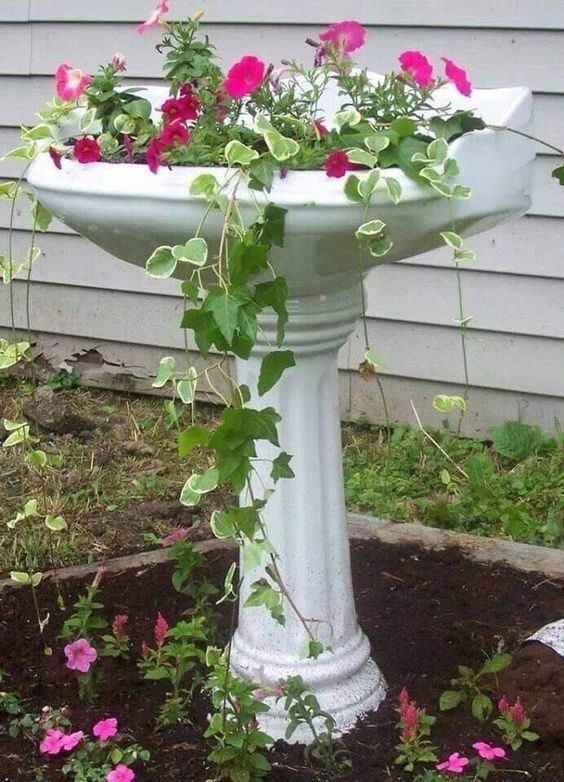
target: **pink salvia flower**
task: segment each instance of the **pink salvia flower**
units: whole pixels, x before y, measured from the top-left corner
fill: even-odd
[[[159,1],[152,11],[148,18],[137,27],[137,32],[141,34],[145,33],[147,30],[159,25],[162,23],[162,18],[164,14],[168,13],[169,9],[168,0],[159,0]]]
[[[498,704],[498,708],[501,713],[504,714],[508,713],[510,706],[509,702],[506,696],[504,694],[499,701]]]
[[[466,767],[470,763],[469,759],[462,756],[457,752],[450,755],[447,761],[445,761],[436,765],[436,769],[439,771],[444,771],[457,774],[463,773]]]
[[[132,782],[135,778],[135,774],[132,769],[120,763],[116,768],[109,772],[106,778],[106,782]]]
[[[71,670],[75,670],[81,673],[88,673],[91,666],[97,658],[98,654],[95,648],[91,646],[86,639],[79,639],[64,647],[64,653],[67,658],[66,667]]]
[[[231,66],[227,74],[224,84],[225,92],[232,98],[239,99],[251,94],[260,87],[264,79],[265,73],[265,63],[253,56],[247,55]]]
[[[350,20],[337,23],[330,26],[328,30],[320,34],[319,37],[325,44],[330,44],[338,55],[348,58],[350,52],[354,51],[362,47],[365,41],[365,28],[357,21]]]
[[[128,615],[116,615],[113,620],[112,627],[114,634],[117,638],[122,638],[125,634],[125,629],[129,619]]]
[[[65,735],[63,732],[57,729],[51,728],[46,733],[39,746],[40,752],[44,754],[55,755],[59,754],[62,748],[62,740]]]
[[[178,528],[165,537],[161,540],[161,544],[163,548],[171,547],[180,542],[185,540],[188,537],[190,530],[186,528]]]
[[[169,626],[167,622],[159,611],[157,618],[154,629],[154,635],[157,645],[160,646],[163,644],[167,633],[169,629]]]
[[[466,71],[458,66],[450,59],[443,57],[442,59],[445,64],[445,74],[448,79],[453,82],[457,90],[464,96],[469,97],[472,93],[472,87],[471,83],[468,79]]]
[[[433,81],[433,67],[426,57],[420,51],[414,50],[410,50],[402,53],[398,58],[401,66],[402,71],[410,75],[415,83],[420,87],[427,87],[431,85]]]
[[[410,702],[403,710],[401,715],[404,725],[401,736],[404,740],[408,741],[413,739],[417,736],[419,725],[419,711],[415,703],[416,702]]]
[[[64,63],[59,65],[55,73],[56,92],[57,96],[63,100],[68,101],[77,100],[85,91],[91,82],[93,78],[79,69]]]
[[[118,731],[118,723],[116,718],[107,718],[96,723],[93,727],[93,735],[101,741],[105,742],[116,735]]]
[[[350,161],[346,153],[342,150],[335,150],[329,154],[325,161],[324,166],[328,177],[337,178],[343,177],[351,167]]]
[[[400,715],[402,715],[405,708],[409,705],[410,701],[410,697],[406,687],[403,687],[398,697]]]
[[[83,731],[78,731],[68,735],[64,735],[61,740],[61,746],[63,750],[71,752],[84,738],[84,734]]]
[[[498,758],[506,758],[506,750],[500,747],[494,747],[485,742],[477,742],[472,745],[482,759],[492,761]]]
[[[76,141],[74,147],[74,153],[77,161],[83,164],[87,164],[100,161],[102,156],[101,149],[97,141],[93,138],[83,138]]]

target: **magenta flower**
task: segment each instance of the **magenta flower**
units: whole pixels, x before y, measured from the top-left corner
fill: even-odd
[[[93,138],[83,138],[76,141],[74,147],[74,153],[77,161],[83,164],[87,164],[100,161],[102,156],[101,149],[97,141]]]
[[[247,55],[231,66],[228,72],[224,84],[225,90],[230,97],[235,99],[239,99],[251,94],[260,87],[264,79],[265,73],[265,64],[260,60],[253,56]]]
[[[61,748],[66,751],[71,751],[84,739],[84,735],[83,731],[78,731],[67,735],[65,733],[61,739]]]
[[[163,15],[167,13],[169,10],[168,0],[159,0],[149,16],[145,21],[138,25],[137,30],[138,34],[143,34],[149,29],[161,24]]]
[[[115,736],[118,731],[118,723],[116,718],[107,718],[96,723],[93,727],[93,735],[101,741],[104,742]]]
[[[485,742],[477,742],[472,745],[481,758],[489,761],[493,761],[497,758],[506,758],[506,751],[500,747],[494,747]]]
[[[161,143],[166,147],[172,147],[180,144],[184,145],[188,143],[190,138],[190,133],[186,126],[181,121],[177,121],[166,126],[163,130],[160,137]]]
[[[154,629],[154,635],[156,642],[158,646],[162,646],[169,629],[169,626],[167,622],[159,611],[156,621]]]
[[[157,173],[160,166],[164,164],[163,154],[165,147],[161,140],[158,138],[153,138],[149,144],[146,153],[146,161],[151,172],[155,174]]]
[[[200,106],[200,102],[196,95],[190,92],[185,94],[178,98],[170,98],[162,104],[161,109],[168,123],[178,121],[185,121],[197,119]]]
[[[509,708],[509,713],[514,723],[521,724],[526,718],[526,712],[524,707],[519,697],[518,697],[514,705]]]
[[[329,154],[325,161],[324,166],[328,177],[339,178],[343,177],[351,167],[350,161],[346,153],[342,150],[335,150]]]
[[[86,74],[82,71],[67,64],[60,64],[55,73],[56,93],[59,98],[66,101],[72,101],[77,99],[81,96],[92,81],[92,77]]]
[[[468,758],[463,757],[457,752],[450,755],[447,761],[437,764],[436,769],[440,771],[445,771],[456,774],[463,773],[466,767],[470,762]]]
[[[189,534],[189,529],[185,528],[178,528],[165,537],[161,540],[161,544],[163,548],[171,547],[187,538]]]
[[[344,21],[331,25],[328,30],[320,34],[319,37],[325,44],[330,44],[338,55],[348,58],[350,52],[354,51],[362,47],[365,41],[365,29],[359,22],[350,20],[351,21]]]
[[[501,713],[504,714],[508,712],[510,707],[509,701],[505,695],[503,695],[500,699],[498,703],[498,708]]]
[[[64,653],[67,658],[66,667],[71,670],[75,670],[85,674],[89,671],[91,666],[98,656],[96,649],[90,645],[86,639],[79,639],[64,647]]]
[[[40,752],[44,754],[55,755],[59,754],[62,748],[62,740],[65,735],[63,732],[57,729],[51,728],[46,733],[39,746]]]
[[[313,119],[313,124],[317,134],[321,138],[329,133],[327,128],[321,120]]]
[[[472,87],[471,83],[468,79],[466,71],[458,66],[450,59],[443,57],[442,59],[445,64],[445,74],[448,79],[453,82],[457,90],[464,96],[469,97],[472,92]]]
[[[410,50],[402,53],[398,59],[403,71],[411,76],[416,84],[420,87],[427,87],[431,85],[433,81],[433,67],[429,61],[420,51],[414,50]]]
[[[109,772],[106,778],[107,782],[132,782],[135,778],[135,774],[132,769],[120,763],[116,768]]]
[[[62,156],[54,147],[50,146],[48,151],[51,158],[53,162],[57,169],[61,170],[62,166],[61,162]]]

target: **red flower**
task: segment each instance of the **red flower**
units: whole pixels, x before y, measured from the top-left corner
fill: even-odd
[[[442,59],[445,64],[445,74],[448,79],[453,82],[458,92],[465,96],[469,97],[472,92],[472,87],[471,83],[468,79],[466,71],[458,66],[450,59],[443,57]]]
[[[156,621],[154,629],[154,635],[158,646],[162,646],[164,642],[167,633],[169,629],[169,626],[167,622],[159,611]]]
[[[192,93],[188,93],[178,98],[170,98],[162,104],[161,109],[168,123],[178,121],[185,121],[197,119],[200,106],[200,102],[196,95]]]
[[[160,166],[163,165],[164,161],[162,156],[165,149],[165,146],[159,138],[153,138],[149,144],[146,153],[146,162],[151,172],[156,174]]]
[[[317,133],[319,137],[320,138],[328,134],[328,130],[326,126],[322,123],[322,121],[315,119],[314,121],[313,119],[313,124]]]
[[[176,121],[166,126],[161,133],[160,140],[165,147],[172,147],[181,144],[188,144],[190,137],[189,129],[180,121]]]
[[[328,177],[339,178],[343,177],[351,168],[351,164],[347,155],[343,150],[335,150],[329,154],[324,164],[325,169]]]
[[[260,86],[264,78],[265,72],[265,64],[257,58],[253,56],[245,56],[231,67],[227,73],[227,77],[224,83],[225,90],[230,97],[238,99],[251,94]]]
[[[84,138],[77,140],[74,146],[74,153],[77,160],[82,164],[86,164],[100,161],[102,156],[100,147],[95,139],[91,138]]]

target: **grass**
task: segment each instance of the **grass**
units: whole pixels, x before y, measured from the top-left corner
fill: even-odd
[[[447,432],[432,434],[447,455],[443,454],[421,431],[402,426],[393,427],[390,440],[383,428],[354,425],[344,426],[344,466],[347,503],[350,509],[400,521],[413,521],[430,526],[495,537],[501,536],[528,543],[559,547],[564,546],[564,442],[561,437],[547,438],[536,428],[513,422],[497,428],[491,443],[459,437]]]
[[[16,570],[32,571],[47,568],[46,533],[35,521],[21,521],[13,531],[5,526],[31,497],[37,497],[42,512],[64,516],[69,530],[50,537],[57,566],[71,565],[150,548],[156,539],[193,522],[195,517],[176,501],[187,475],[208,468],[207,456],[195,450],[188,460],[180,461],[176,452],[174,418],[159,399],[77,388],[64,378],[55,377],[51,385],[73,415],[81,416],[90,424],[82,433],[57,435],[36,431],[41,450],[64,457],[61,469],[47,468],[45,482],[33,471],[24,467],[15,449],[0,449],[0,573]],[[384,428],[350,424],[343,427],[346,496],[349,509],[401,521],[410,521],[483,535],[501,536],[549,546],[564,546],[564,451],[561,438],[547,439],[535,427],[503,426],[491,445],[443,432],[435,435],[449,459],[420,432],[401,425],[393,428],[390,440]],[[31,393],[32,388],[16,380],[0,378],[0,408],[3,417],[21,420],[19,396]],[[209,536],[207,521],[213,508],[221,507],[224,499],[216,493],[204,496],[196,536]],[[213,427],[218,409],[202,405],[198,406],[198,424]],[[189,426],[189,414],[179,406],[180,426]]]

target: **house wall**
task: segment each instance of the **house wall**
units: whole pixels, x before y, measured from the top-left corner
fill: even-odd
[[[478,260],[465,266],[462,278],[466,313],[473,316],[468,341],[470,396],[464,430],[485,435],[493,424],[516,417],[552,430],[555,417],[564,422],[564,192],[549,175],[557,159],[540,148],[535,171],[535,193],[529,216],[469,241],[478,252]],[[52,362],[75,361],[91,383],[149,389],[151,375],[163,353],[181,353],[182,336],[177,326],[180,306],[174,281],[151,281],[143,271],[115,260],[58,222],[39,240],[44,256],[35,268],[30,294],[32,330]],[[551,0],[532,3],[528,0],[475,0],[471,4],[457,0],[403,0],[349,0],[345,16],[361,20],[368,28],[367,44],[358,57],[361,64],[384,71],[393,68],[400,51],[418,47],[435,60],[446,54],[466,66],[475,84],[482,87],[526,84],[535,91],[535,130],[564,147],[564,4]],[[0,4],[0,152],[18,145],[18,124],[33,122],[35,112],[52,93],[54,68],[64,60],[91,72],[117,50],[127,53],[129,79],[148,84],[159,79],[160,59],[150,44],[156,35],[137,36],[134,24],[149,11],[153,0],[97,0],[88,4],[69,0],[12,0]],[[442,249],[390,267],[380,266],[368,278],[368,327],[375,350],[387,366],[382,379],[391,414],[398,420],[414,421],[411,400],[427,424],[440,426],[442,417],[431,408],[435,393],[460,393],[464,375],[459,333],[454,320],[458,311],[456,273],[447,251]],[[311,57],[311,52],[302,42],[326,24],[343,16],[342,6],[333,0],[248,0],[245,4],[212,0],[203,5],[209,32],[226,64],[250,52],[267,60]],[[382,421],[383,410],[377,385],[360,379],[355,370],[362,355],[362,337],[358,330],[340,354],[343,417]],[[15,323],[25,327],[26,294],[24,281],[14,282]],[[26,214],[16,214],[14,244],[17,250],[29,240],[29,220]],[[9,204],[0,201],[0,252],[8,244]],[[8,289],[0,290],[0,329],[10,325]],[[19,175],[19,161],[0,161],[0,181]],[[199,4],[178,0],[171,5],[191,13]]]

